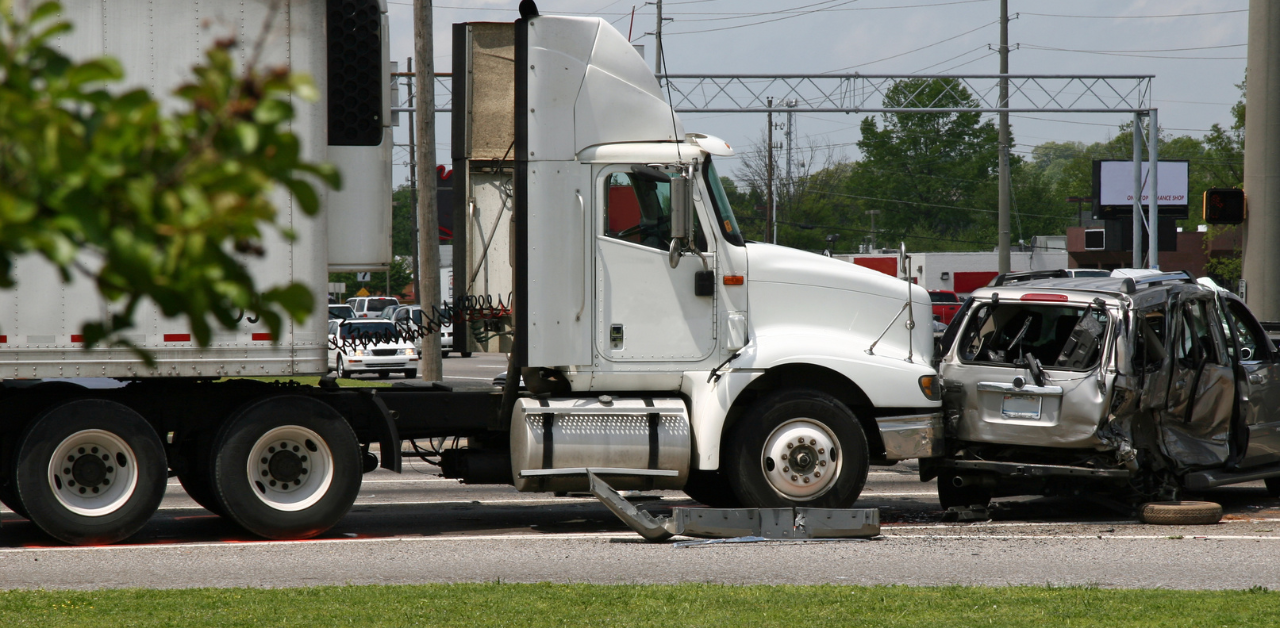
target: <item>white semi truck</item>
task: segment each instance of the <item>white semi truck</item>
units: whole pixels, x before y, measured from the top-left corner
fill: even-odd
[[[175,475],[198,503],[266,538],[298,538],[322,533],[349,511],[365,473],[379,466],[399,472],[402,441],[457,436],[465,446],[437,452],[445,475],[474,483],[509,483],[524,491],[586,490],[589,469],[619,488],[682,489],[701,501],[716,505],[846,507],[856,501],[872,464],[940,454],[941,416],[930,329],[930,299],[919,286],[817,255],[745,241],[720,184],[715,158],[731,154],[725,141],[685,132],[643,60],[617,31],[599,19],[542,16],[510,23],[456,25],[454,86],[455,228],[455,327],[463,349],[510,349],[513,372],[505,388],[458,389],[431,382],[380,389],[340,388],[328,377],[315,387],[269,381],[274,377],[326,374],[325,306],[275,339],[248,320],[201,349],[179,322],[144,312],[134,342],[156,355],[155,367],[109,347],[85,351],[76,336],[80,322],[103,307],[90,285],[61,283],[39,259],[21,260],[18,287],[0,295],[0,501],[65,543],[113,543],[138,531],[159,505],[167,476]],[[284,0],[266,59],[315,76],[325,97],[318,106],[303,107],[295,128],[310,159],[337,163],[347,183],[313,220],[291,210],[288,196],[280,194],[281,219],[299,234],[296,242],[273,241],[251,269],[262,285],[294,280],[323,295],[327,271],[383,268],[390,260],[390,114],[385,4],[380,0]],[[142,0],[77,0],[67,8],[78,30],[62,44],[75,54],[120,57],[133,80],[161,94],[177,83],[220,27],[253,34],[271,2],[154,3]],[[105,388],[60,378],[122,383]]]

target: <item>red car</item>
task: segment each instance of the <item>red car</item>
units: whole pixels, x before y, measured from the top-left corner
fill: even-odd
[[[949,325],[962,304],[954,291],[937,290],[929,291],[932,303],[933,315],[944,324]]]

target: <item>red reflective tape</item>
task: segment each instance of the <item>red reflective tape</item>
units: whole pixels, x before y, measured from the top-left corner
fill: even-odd
[[[84,342],[83,335],[74,334],[70,337],[72,343],[80,343]]]
[[[269,333],[252,333],[252,341],[273,341],[273,336]]]
[[[0,343],[7,343],[7,335],[0,335]]]
[[[1067,295],[1062,294],[1040,293],[1028,293],[1021,296],[1020,300],[1025,301],[1045,301],[1064,302],[1068,301]]]
[[[164,342],[188,342],[192,339],[190,334],[164,334],[163,339]]]

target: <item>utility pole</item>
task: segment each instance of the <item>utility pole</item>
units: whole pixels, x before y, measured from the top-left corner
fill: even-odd
[[[662,0],[655,0],[657,21],[656,23],[655,38],[656,42],[655,47],[655,56],[654,67],[655,74],[663,74],[662,67],[663,48],[662,41],[663,16],[662,11]]]
[[[869,253],[874,253],[877,247],[876,239],[877,233],[875,222],[876,216],[880,214],[882,210],[868,210],[864,213],[871,217],[871,244]]]
[[[1011,271],[1010,252],[1011,225],[1010,214],[1010,198],[1009,145],[1010,141],[1009,124],[1009,114],[1002,110],[999,114],[998,215],[998,269],[1000,273],[1007,273]],[[1008,55],[1009,51],[1008,38],[1008,0],[1001,0],[1000,37],[999,57],[1000,55],[999,108],[1008,109]]]
[[[793,133],[794,123],[794,111],[788,111],[787,116],[785,140],[786,142],[786,178],[785,195],[786,201],[785,205],[790,209],[793,205],[794,201],[794,182],[792,166]],[[788,99],[785,104],[789,109],[793,109],[797,106],[798,101],[794,99]]]
[[[435,108],[434,87],[435,82],[433,37],[432,0],[414,0],[415,34],[415,55],[419,62],[419,69],[415,73],[416,91],[416,117],[417,135],[420,141],[415,148],[417,179],[422,188],[417,203],[419,251],[425,271],[420,274],[418,289],[419,304],[423,311],[424,320],[441,303],[439,232],[435,170],[436,160]],[[422,355],[420,359],[421,377],[426,381],[443,381],[440,333],[425,333],[421,340]]]
[[[775,206],[773,179],[773,119],[772,106],[773,100],[770,96],[767,100],[768,113],[767,118],[767,155],[766,178],[766,193],[767,197],[766,218],[764,240],[768,242],[776,243]]]
[[[1248,196],[1249,212],[1243,228],[1245,235],[1243,266],[1244,296],[1249,307],[1262,321],[1280,320],[1280,289],[1275,285],[1280,278],[1280,179],[1276,174],[1280,166],[1276,149],[1280,144],[1280,112],[1275,111],[1272,103],[1280,103],[1280,46],[1280,6],[1267,0],[1250,0],[1248,18],[1248,56],[1249,77],[1246,96],[1248,114],[1245,121],[1244,188]]]
[[[417,174],[416,168],[417,164],[416,154],[414,104],[414,79],[406,79],[405,83],[408,96],[407,106],[410,110],[408,116],[409,157],[411,197],[411,233],[413,282],[415,295],[420,306],[422,302],[421,291],[418,221],[417,211],[418,203]],[[411,76],[413,71],[413,57],[407,58],[406,69]]]

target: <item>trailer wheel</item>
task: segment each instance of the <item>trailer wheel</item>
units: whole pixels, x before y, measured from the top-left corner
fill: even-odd
[[[347,513],[359,492],[362,476],[362,460],[358,441],[344,418],[329,406],[310,398],[298,396],[282,396],[259,401],[241,411],[223,426],[214,455],[213,481],[218,501],[225,513],[249,532],[272,539],[308,538],[325,532]]]
[[[207,510],[220,516],[225,515],[217,499],[213,483],[212,462],[212,436],[204,432],[194,437],[194,441],[186,447],[187,464],[185,469],[177,474],[180,483],[190,498]]]
[[[152,426],[138,413],[121,404],[105,400],[81,399],[52,408],[29,426],[21,443],[15,477],[18,495],[31,520],[49,535],[71,544],[107,544],[123,540],[139,531],[159,506],[164,494],[167,475],[167,463],[163,444]]]
[[[815,390],[789,390],[776,393],[757,402],[745,415],[732,434],[729,451],[728,479],[738,499],[747,507],[778,507],[799,506],[841,508],[850,506],[856,501],[867,480],[869,456],[865,435],[855,416],[843,403],[831,396]]]

